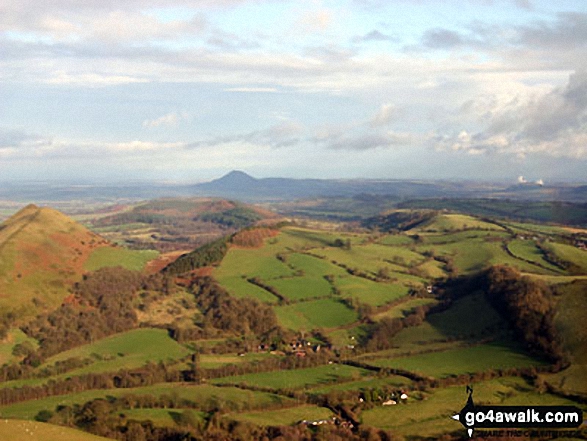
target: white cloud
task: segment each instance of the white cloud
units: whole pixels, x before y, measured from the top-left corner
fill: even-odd
[[[381,107],[378,113],[371,119],[370,124],[373,127],[377,127],[384,126],[388,125],[393,122],[396,117],[397,112],[397,108],[392,104],[385,104],[381,106]]]
[[[224,89],[229,92],[236,92],[257,93],[275,93],[279,91],[277,88],[271,87],[234,87],[230,88]]]
[[[147,119],[142,122],[142,126],[145,128],[171,127],[175,127],[183,120],[187,120],[190,116],[185,112],[177,113],[179,112],[172,112],[155,119]]]

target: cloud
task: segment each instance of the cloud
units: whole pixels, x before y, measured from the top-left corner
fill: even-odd
[[[542,21],[529,26],[522,26],[518,29],[518,33],[513,42],[531,47],[573,49],[587,46],[587,13],[579,12],[565,12],[563,13],[558,13],[554,22],[550,23]]]
[[[397,115],[397,109],[394,105],[390,104],[385,104],[381,106],[381,107],[378,113],[371,119],[370,124],[371,127],[379,127],[388,125],[393,122]]]
[[[441,49],[450,48],[463,45],[465,42],[465,38],[460,33],[446,29],[440,28],[436,28],[434,29],[430,29],[425,32],[422,38],[423,45],[429,48],[436,49]]]
[[[280,91],[276,88],[272,87],[231,87],[233,88],[228,88],[223,90],[230,92],[234,92],[255,93],[276,93]]]
[[[353,37],[351,41],[354,43],[359,43],[377,41],[386,41],[395,42],[399,41],[397,37],[385,34],[377,30],[373,30],[366,34],[361,36],[357,36]]]
[[[421,142],[420,136],[411,133],[387,132],[370,133],[368,132],[360,132],[350,135],[343,131],[332,133],[327,136],[316,137],[315,140],[324,144],[328,149],[339,150],[364,151],[378,149],[384,149],[392,147],[402,147],[417,144]]]
[[[579,72],[570,76],[566,86],[555,88],[548,92],[529,100],[513,101],[509,105],[496,110],[487,121],[483,129],[474,133],[463,130],[457,135],[438,136],[435,140],[436,149],[460,151],[472,154],[507,154],[522,158],[532,154],[540,154],[555,157],[587,159],[587,72]]]
[[[142,126],[145,128],[155,128],[163,126],[170,127],[176,127],[181,120],[185,120],[189,118],[189,115],[185,112],[177,113],[179,112],[173,112],[154,119],[147,119],[142,122]]]
[[[0,157],[6,160],[33,152],[35,149],[42,148],[52,143],[51,139],[32,134],[26,133],[20,130],[5,130],[0,128]]]
[[[514,5],[522,9],[528,10],[532,10],[533,8],[533,6],[530,0],[513,0]]]
[[[248,144],[267,147],[277,148],[288,147],[296,145],[303,141],[304,126],[292,121],[287,121],[268,128],[230,136],[225,136],[213,138],[207,140],[192,142],[187,147],[191,149],[206,147],[214,147],[229,144]]]

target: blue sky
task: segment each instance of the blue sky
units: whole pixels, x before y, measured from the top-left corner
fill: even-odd
[[[3,0],[0,4],[0,180],[151,180],[200,181],[214,178],[236,168],[258,177],[390,178],[516,180],[518,176],[549,181],[587,181],[587,4],[583,1],[495,0],[442,1],[426,0],[267,1],[259,0],[102,0],[37,2],[33,0]]]

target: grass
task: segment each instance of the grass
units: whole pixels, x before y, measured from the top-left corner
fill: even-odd
[[[499,231],[504,229],[503,228],[495,224],[483,221],[474,217],[460,214],[442,214],[434,217],[431,222],[429,222],[422,226],[415,229],[421,231],[444,232],[451,232],[465,229],[488,230],[495,230]]]
[[[156,427],[177,427],[176,419],[183,413],[184,409],[126,409],[118,413],[121,413],[125,415],[127,419],[139,421],[152,421]],[[199,422],[204,422],[206,417],[206,413],[194,411],[189,409]]]
[[[414,239],[412,237],[402,234],[396,234],[392,235],[386,235],[377,241],[379,244],[394,246],[409,245],[414,243]]]
[[[574,265],[580,269],[583,274],[587,273],[587,252],[579,249],[573,246],[554,242],[545,243],[545,247],[553,252],[562,260],[570,263]]]
[[[104,438],[75,429],[43,423],[30,421],[10,420],[0,421],[0,441],[13,441],[17,440],[38,441],[48,441],[52,440],[67,441],[95,441],[108,440],[108,438]]]
[[[7,312],[11,311],[24,318],[33,317],[39,310],[38,304],[42,304],[49,309],[58,306],[68,294],[68,289],[71,284],[80,280],[83,272],[83,263],[95,248],[102,245],[101,239],[63,214],[51,209],[28,206],[4,222],[0,231],[0,310]]]
[[[465,231],[461,231],[438,234],[434,233],[427,233],[418,235],[421,243],[430,244],[437,244],[461,242],[470,239],[485,239],[485,240],[498,238],[502,239],[511,237],[511,235],[504,231],[494,231],[469,230]]]
[[[568,392],[574,393],[587,394],[587,329],[584,324],[587,319],[587,280],[558,287],[560,297],[556,306],[555,323],[564,348],[570,356],[571,366],[556,374],[545,376],[548,382]]]
[[[99,360],[88,366],[69,372],[68,376],[86,373],[114,371],[123,368],[130,368],[139,367],[147,363],[178,359],[189,354],[188,350],[169,337],[167,331],[163,329],[142,328],[110,336],[91,344],[81,346],[61,353],[48,359],[44,365],[51,365],[58,361],[76,357],[81,359],[91,357],[95,354],[106,359]]]
[[[374,315],[374,320],[380,320],[385,317],[394,318],[401,318],[405,316],[409,311],[419,306],[429,305],[438,302],[434,299],[430,298],[411,298],[406,301],[387,310]]]
[[[328,297],[331,293],[332,287],[323,277],[311,276],[304,276],[300,277],[295,277],[291,278],[274,280],[266,282],[271,286],[277,290],[281,295],[290,300],[299,300],[323,297]]]
[[[357,268],[366,272],[376,272],[378,268],[388,266],[390,262],[403,266],[412,266],[421,263],[425,260],[424,256],[405,247],[400,247],[388,246],[375,243],[373,244],[352,246],[350,250],[339,248],[329,248],[312,251],[316,254],[326,258],[331,261],[335,261],[351,268]]]
[[[233,296],[239,298],[247,297],[255,299],[261,302],[272,304],[277,303],[278,299],[277,297],[266,290],[247,281],[247,275],[236,275],[224,274],[220,276],[214,276],[223,287]]]
[[[221,405],[230,410],[240,411],[244,410],[268,408],[277,405],[285,405],[295,403],[292,399],[271,393],[251,391],[233,387],[219,387],[207,384],[201,385],[195,385],[183,383],[165,383],[152,386],[126,389],[92,390],[73,394],[56,396],[41,399],[22,402],[6,406],[0,407],[0,417],[7,418],[33,419],[42,410],[53,410],[58,406],[72,406],[76,404],[82,404],[98,398],[117,397],[128,395],[151,395],[156,397],[167,395],[194,402],[198,406],[211,408]]]
[[[212,384],[245,384],[249,386],[266,387],[277,389],[300,389],[348,380],[356,380],[370,373],[370,371],[345,365],[333,364],[303,369],[274,371],[272,372],[248,374],[228,377],[212,380]]]
[[[334,391],[363,391],[375,388],[380,388],[388,386],[403,388],[409,387],[409,385],[413,382],[405,377],[392,375],[387,377],[379,378],[381,377],[372,377],[355,381],[351,381],[343,383],[324,386],[323,385],[309,389],[308,392],[311,394],[327,394]]]
[[[543,252],[538,247],[534,241],[516,239],[510,241],[507,246],[510,252],[517,257],[531,262],[557,273],[561,273],[560,269],[544,259]]]
[[[27,336],[23,331],[18,328],[14,328],[9,331],[7,336],[5,340],[0,343],[0,366],[6,363],[10,363],[19,359],[13,355],[12,352],[15,346],[28,341],[35,349],[39,346],[36,340]]]
[[[433,377],[445,377],[456,374],[467,374],[495,369],[503,369],[517,367],[541,366],[545,363],[530,357],[513,345],[492,343],[470,347],[453,349],[401,358],[382,360],[377,360],[372,364],[382,367],[398,368]]]
[[[427,321],[445,337],[465,339],[477,338],[482,336],[488,331],[492,331],[496,328],[506,328],[506,325],[500,315],[487,301],[483,293],[477,292],[456,300],[450,308],[440,313],[428,315]]]
[[[208,369],[216,368],[230,364],[237,364],[254,361],[262,360],[269,357],[273,357],[273,355],[264,353],[248,353],[243,356],[240,356],[232,354],[201,354],[199,357],[199,365],[201,368]]]
[[[342,297],[355,298],[362,302],[375,306],[380,306],[398,299],[407,295],[409,291],[409,287],[405,285],[397,283],[377,283],[370,280],[349,275],[347,276],[336,278],[334,282]]]
[[[332,299],[321,299],[317,300],[276,307],[274,309],[279,322],[283,327],[295,330],[305,330],[307,331],[318,328],[330,328],[342,326],[352,323],[358,319],[357,313],[339,301]]]
[[[361,338],[365,336],[367,332],[366,326],[363,324],[359,324],[359,325],[349,328],[338,329],[327,333],[326,334],[328,338],[333,345],[337,347],[343,347],[347,345],[357,345]]]
[[[455,265],[459,274],[469,274],[480,271],[492,265],[509,265],[518,269],[523,272],[528,272],[537,274],[552,275],[559,274],[552,270],[546,269],[511,256],[504,250],[503,245],[501,241],[487,241],[483,239],[466,239],[464,241],[444,244],[428,245],[422,245],[418,247],[419,252],[430,251],[439,256],[452,256]]]
[[[440,434],[456,431],[464,431],[461,424],[451,419],[450,416],[460,411],[466,402],[467,397],[465,386],[453,386],[441,389],[436,389],[430,394],[426,394],[423,399],[408,399],[405,405],[378,407],[373,408],[362,413],[362,420],[364,424],[382,428],[407,437],[421,437],[438,438]],[[475,403],[507,405],[577,405],[573,402],[550,394],[538,394],[520,378],[505,377],[473,384]]]
[[[157,257],[159,253],[153,250],[132,250],[121,247],[102,247],[95,250],[86,261],[83,268],[88,271],[95,271],[103,267],[116,266],[121,266],[127,269],[137,271],[142,271],[147,263]]]
[[[332,418],[333,414],[332,411],[326,408],[313,405],[303,405],[295,407],[270,411],[256,412],[250,412],[235,414],[229,414],[224,417],[228,419],[247,422],[262,426],[286,426],[295,424],[302,420],[315,420]]]

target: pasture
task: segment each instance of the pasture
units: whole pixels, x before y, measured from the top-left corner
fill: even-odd
[[[221,406],[229,410],[236,411],[259,409],[263,409],[295,403],[293,399],[271,393],[254,391],[233,387],[219,387],[207,384],[199,385],[184,383],[164,383],[146,387],[122,389],[98,390],[92,390],[66,395],[55,396],[22,402],[6,406],[0,407],[0,418],[9,418],[33,419],[42,410],[53,410],[58,406],[71,406],[84,403],[98,398],[117,397],[128,395],[147,395],[158,397],[166,395],[178,400],[188,400],[198,407],[203,408],[212,408]]]
[[[142,271],[147,263],[157,257],[159,253],[153,250],[133,250],[121,247],[100,247],[91,254],[84,264],[85,271],[95,271],[101,268],[106,267],[122,266],[127,269],[137,271]]]
[[[106,441],[108,439],[70,428],[33,421],[11,420],[5,419],[0,421],[0,441],[17,441],[21,440],[34,441],[49,441],[53,440],[66,441]]]
[[[346,325],[352,323],[358,319],[357,313],[341,302],[334,299],[321,299],[275,307],[274,310],[277,316],[279,322],[283,327],[294,330],[303,330],[308,331],[318,328],[333,328]]]
[[[61,353],[48,359],[44,365],[51,365],[58,361],[70,358],[92,358],[96,361],[88,366],[68,372],[69,376],[82,374],[114,371],[125,368],[134,368],[142,366],[148,362],[156,363],[160,361],[176,360],[189,354],[189,350],[179,344],[168,336],[167,330],[162,329],[142,328],[110,336],[91,344],[81,346]]]
[[[304,405],[289,408],[267,411],[262,411],[239,413],[235,414],[233,413],[225,415],[224,418],[232,420],[248,422],[262,426],[271,426],[292,425],[297,423],[302,420],[315,420],[332,418],[333,414],[332,411],[324,407],[319,407],[315,405]]]
[[[369,375],[370,371],[363,369],[335,363],[316,367],[292,370],[284,370],[227,377],[211,380],[212,384],[242,384],[250,386],[262,387],[266,387],[274,389],[302,389],[320,385],[324,385],[346,381],[357,380],[364,376]]]
[[[546,364],[529,356],[518,347],[509,343],[492,343],[468,347],[464,347],[429,353],[390,359],[379,359],[372,362],[374,366],[397,368],[406,370],[428,376],[439,378],[462,374],[469,374],[486,371],[492,369],[502,369],[523,367],[540,366]]]
[[[420,436],[436,438],[443,433],[464,430],[461,424],[451,419],[450,416],[461,411],[467,399],[466,387],[458,385],[440,389],[434,389],[431,393],[427,393],[421,398],[408,399],[406,404],[394,406],[379,406],[362,413],[362,423],[387,429],[407,437],[412,436]],[[473,384],[475,402],[500,405],[577,405],[572,401],[549,394],[538,394],[520,378],[510,377],[496,379]]]

